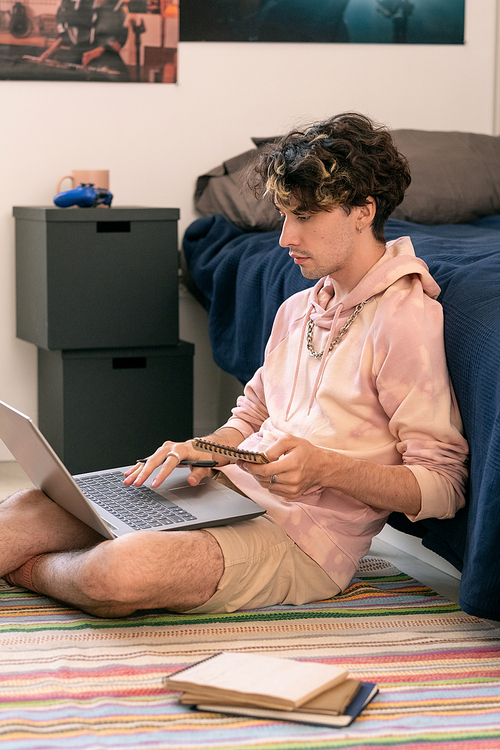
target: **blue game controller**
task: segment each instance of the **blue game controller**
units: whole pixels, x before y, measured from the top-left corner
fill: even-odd
[[[71,190],[60,192],[54,198],[54,202],[57,207],[69,207],[75,205],[81,207],[94,207],[100,205],[105,205],[110,207],[113,197],[112,193],[108,189],[97,188],[92,184],[83,184]]]

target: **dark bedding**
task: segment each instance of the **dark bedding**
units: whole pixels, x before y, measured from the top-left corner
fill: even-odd
[[[500,535],[500,216],[491,216],[468,224],[428,226],[390,219],[386,228],[387,241],[405,235],[411,236],[417,256],[422,258],[441,287],[440,299],[445,312],[445,342],[450,371],[471,449],[470,476],[467,507],[450,520],[429,520],[413,525],[401,514],[393,514],[389,522],[395,527],[421,537],[425,546],[441,555],[461,571],[460,604],[469,614],[500,620],[500,566],[497,559]],[[278,243],[279,232],[245,232],[218,215],[196,220],[186,231],[183,248],[188,277],[208,310],[210,335],[214,358],[220,367],[246,383],[262,361],[265,344],[277,309],[283,300],[295,292],[311,286]]]

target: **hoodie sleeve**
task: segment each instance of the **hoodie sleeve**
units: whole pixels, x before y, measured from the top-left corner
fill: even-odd
[[[232,427],[240,431],[245,439],[254,433],[259,431],[262,425],[269,415],[266,406],[264,388],[262,380],[262,367],[257,370],[253,377],[245,387],[243,395],[238,397],[236,406],[232,409],[232,415],[224,426]]]
[[[374,320],[374,361],[376,385],[380,402],[389,419],[389,428],[397,441],[396,447],[402,457],[403,464],[412,471],[420,487],[422,504],[418,515],[408,516],[413,521],[431,517],[450,518],[465,504],[464,496],[467,473],[466,463],[468,447],[462,433],[462,424],[450,380],[445,356],[443,330],[443,312],[440,304],[426,295],[417,274],[402,280],[384,294]]]

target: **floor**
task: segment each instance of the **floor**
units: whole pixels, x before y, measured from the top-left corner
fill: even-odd
[[[384,538],[376,537],[372,544],[370,555],[385,559],[393,564],[399,569],[423,583],[452,601],[458,601],[459,581],[455,576],[451,575],[407,552],[389,543]],[[4,499],[17,490],[28,487],[32,485],[25,473],[16,462],[0,462],[0,501]],[[409,547],[414,539],[409,539]],[[401,540],[397,542],[401,547]]]

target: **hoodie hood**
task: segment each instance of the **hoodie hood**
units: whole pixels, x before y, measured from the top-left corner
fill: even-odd
[[[402,277],[413,274],[418,274],[425,292],[429,297],[436,299],[440,292],[440,288],[431,275],[425,262],[415,256],[413,246],[409,237],[403,237],[387,243],[385,253],[360,281],[352,291],[339,302],[335,304],[333,283],[331,277],[325,277],[319,281],[311,291],[309,299],[309,308],[306,319],[312,318],[316,326],[327,328],[331,327],[334,319],[338,317],[337,309],[349,316],[357,305],[383,292]]]
[[[403,237],[387,243],[385,253],[352,290],[340,302],[335,302],[333,281],[329,276],[320,279],[310,293],[304,318],[292,390],[286,413],[285,419],[288,419],[296,388],[308,322],[312,320],[315,326],[330,330],[312,393],[309,405],[309,412],[312,406],[325,369],[328,351],[333,340],[358,305],[365,303],[382,293],[401,278],[409,275],[418,274],[424,291],[429,297],[436,299],[440,292],[440,288],[431,275],[425,262],[415,256],[413,246],[409,237]]]

